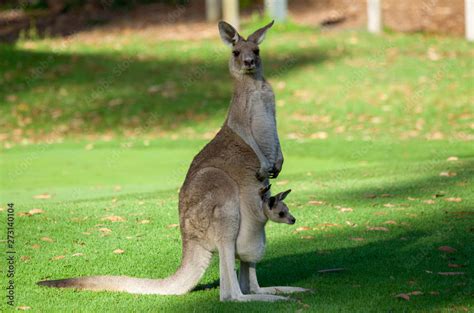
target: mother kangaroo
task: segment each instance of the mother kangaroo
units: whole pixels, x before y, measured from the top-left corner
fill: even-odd
[[[144,279],[121,276],[95,276],[38,282],[42,285],[56,287],[67,287],[91,290],[101,290],[120,291],[139,294],[152,294],[177,295],[186,293],[196,286],[209,264],[212,253],[217,250],[219,254],[220,282],[220,301],[271,301],[287,299],[281,296],[265,294],[243,294],[235,270],[235,260],[241,253],[244,260],[247,251],[238,251],[236,244],[240,229],[251,226],[241,222],[249,218],[261,216],[262,200],[259,191],[267,182],[268,178],[277,177],[283,164],[283,159],[276,127],[274,95],[270,85],[264,80],[262,64],[259,54],[259,46],[273,22],[256,31],[245,40],[232,26],[224,22],[219,22],[220,37],[233,50],[229,63],[229,69],[234,81],[234,91],[227,117],[224,124],[213,140],[208,143],[194,158],[179,194],[179,212],[183,251],[181,265],[176,273],[164,279]]]

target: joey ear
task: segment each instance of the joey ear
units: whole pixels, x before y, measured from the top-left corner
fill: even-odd
[[[283,192],[276,195],[276,198],[277,196],[279,201],[280,201],[284,200],[291,191],[291,189],[288,190]]]
[[[256,43],[257,45],[259,44],[264,40],[265,36],[266,33],[269,28],[271,28],[274,23],[273,19],[272,22],[271,22],[265,26],[257,30],[249,36],[247,40]]]
[[[275,196],[273,196],[269,198],[269,209],[271,210],[275,204],[276,200]]]
[[[223,42],[230,47],[231,47],[237,43],[238,41],[242,39],[242,38],[238,33],[235,28],[226,22],[222,21],[221,20],[218,24],[218,28],[219,30],[220,36]]]
[[[269,184],[269,185],[260,189],[259,193],[262,198],[264,197],[266,193],[270,190],[271,186],[271,184]]]

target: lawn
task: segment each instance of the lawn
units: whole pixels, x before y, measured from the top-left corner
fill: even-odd
[[[6,234],[7,202],[15,203],[16,301],[14,308],[30,307],[35,312],[79,311],[282,312],[294,311],[343,312],[474,312],[473,287],[474,226],[473,69],[474,47],[460,38],[397,34],[373,36],[360,31],[324,32],[290,24],[273,28],[261,48],[267,75],[277,95],[278,124],[285,160],[283,171],[273,185],[274,192],[293,189],[286,201],[297,221],[296,226],[267,224],[268,253],[257,268],[261,285],[290,285],[311,288],[314,292],[291,296],[296,301],[276,303],[219,303],[217,257],[212,263],[198,289],[185,296],[150,296],[40,288],[34,284],[37,280],[88,275],[109,274],[160,278],[171,274],[179,264],[181,250],[177,211],[178,191],[192,158],[223,123],[232,87],[225,63],[229,53],[217,38],[209,39],[159,41],[134,33],[87,38],[27,40],[12,46],[0,45],[1,229]],[[2,290],[6,289],[6,268],[2,266]],[[244,35],[256,26],[254,22],[244,26]],[[336,268],[345,270],[325,274],[318,271]],[[1,311],[9,309],[2,294]]]

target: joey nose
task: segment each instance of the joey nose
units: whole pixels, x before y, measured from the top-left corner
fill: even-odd
[[[255,64],[255,60],[252,58],[246,58],[248,59],[244,59],[244,65],[248,67],[254,66]]]
[[[291,224],[295,224],[296,220],[295,218],[291,218],[290,221]]]

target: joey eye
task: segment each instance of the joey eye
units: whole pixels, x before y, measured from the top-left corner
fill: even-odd
[[[285,213],[283,212],[279,212],[279,217],[283,218],[285,215]]]
[[[234,57],[238,57],[240,53],[240,51],[235,50],[233,51],[232,52],[234,56]]]
[[[259,49],[256,49],[252,52],[254,52],[254,54],[258,56],[259,54]]]

